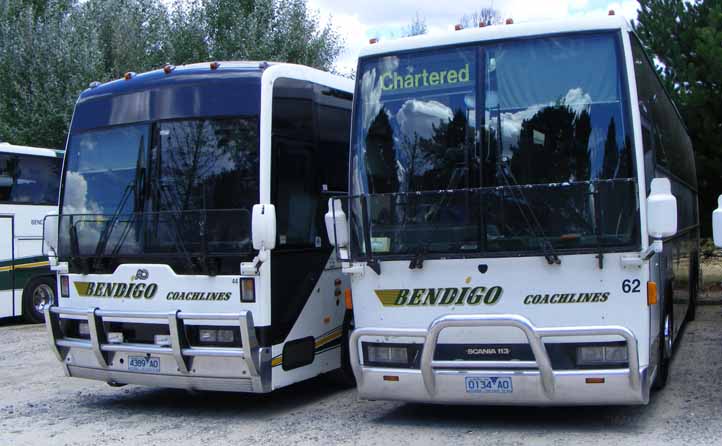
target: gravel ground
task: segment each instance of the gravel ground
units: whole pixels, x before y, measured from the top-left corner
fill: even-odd
[[[206,444],[395,444],[490,444],[509,445],[608,444],[639,445],[668,443],[673,444],[722,444],[722,387],[717,385],[722,369],[722,306],[704,304],[698,310],[697,320],[687,327],[674,360],[669,385],[663,392],[654,394],[648,407],[546,408],[452,407],[357,401],[354,390],[338,389],[322,377],[264,396],[215,393],[200,393],[129,386],[118,389],[97,382],[63,377],[60,366],[47,348],[44,328],[0,320],[0,445],[103,445],[171,444],[175,446]]]

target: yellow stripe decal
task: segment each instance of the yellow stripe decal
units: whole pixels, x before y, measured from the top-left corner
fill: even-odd
[[[315,340],[315,349],[317,350],[335,340],[339,338],[343,335],[342,327],[338,327],[322,337]],[[283,357],[284,356],[280,355],[273,358],[272,357],[271,366],[274,367],[281,365],[283,361]]]
[[[0,267],[0,272],[10,271],[16,269],[28,269],[46,266],[50,265],[48,261],[41,261],[39,262],[35,262],[17,265],[13,266],[13,265],[8,266]]]

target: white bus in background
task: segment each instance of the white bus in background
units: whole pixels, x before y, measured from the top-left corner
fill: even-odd
[[[55,302],[56,288],[55,278],[49,267],[48,259],[42,255],[43,223],[46,214],[57,213],[58,190],[64,152],[50,149],[12,145],[8,143],[0,143],[0,318],[22,316],[29,322],[43,322],[43,305]]]
[[[652,389],[665,386],[674,344],[685,320],[693,318],[698,284],[699,235],[696,175],[692,145],[680,117],[627,21],[618,17],[485,27],[438,36],[413,37],[367,46],[360,55],[354,104],[349,199],[330,201],[328,236],[335,238],[346,272],[351,275],[355,329],[350,340],[350,356],[361,398],[441,403],[559,405],[576,404],[646,404]]]
[[[68,376],[100,380],[113,385],[136,384],[176,388],[264,393],[331,371],[352,383],[351,369],[342,367],[343,348],[351,319],[342,295],[348,282],[337,263],[323,225],[327,196],[346,191],[352,81],[300,65],[248,62],[215,62],[165,68],[100,85],[94,84],[79,96],[71,125],[60,196],[60,216],[46,222],[47,241],[60,282],[58,304],[46,308],[46,322],[53,349]]]

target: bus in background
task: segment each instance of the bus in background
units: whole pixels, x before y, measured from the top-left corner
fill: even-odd
[[[113,385],[136,384],[162,387],[263,393],[331,371],[352,381],[350,368],[341,369],[342,341],[350,319],[341,295],[346,283],[322,224],[328,195],[346,193],[352,88],[352,81],[300,65],[248,62],[217,62],[173,67],[140,74],[128,73],[123,79],[100,85],[94,84],[79,96],[71,125],[61,189],[59,213],[54,222],[46,220],[46,244],[59,277],[59,304],[46,307],[47,327],[53,349],[68,376],[101,380]]]
[[[363,50],[358,64],[351,151],[349,199],[329,201],[328,231],[335,241],[345,271],[351,275],[355,327],[350,342],[351,360],[361,398],[441,403],[562,405],[573,404],[646,404],[652,389],[665,386],[673,347],[685,319],[693,318],[698,281],[699,234],[696,175],[692,145],[681,119],[629,23],[619,16],[529,24],[512,24],[465,30],[445,35],[416,37],[372,45]]]
[[[43,306],[55,302],[56,288],[54,273],[50,270],[47,257],[42,255],[43,223],[46,214],[57,213],[58,192],[64,152],[58,150],[12,145],[8,143],[0,143],[0,318],[22,316],[30,323],[44,322]]]

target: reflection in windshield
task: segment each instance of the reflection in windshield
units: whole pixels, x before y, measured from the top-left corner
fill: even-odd
[[[544,245],[530,239],[550,239],[551,246],[566,248],[592,248],[633,244],[638,238],[637,211],[631,145],[617,34],[608,33],[519,40],[465,48],[428,50],[360,61],[360,93],[355,115],[355,133],[352,145],[352,196],[371,195],[368,200],[350,203],[358,243],[376,246],[381,254],[422,251],[432,252],[534,250]],[[370,223],[383,221],[404,231],[422,223],[438,229],[440,217],[472,230],[474,243],[453,244],[452,240],[469,237],[446,230],[429,233],[412,244],[408,239],[396,246],[395,237],[376,239],[362,235]],[[442,192],[427,198],[422,214],[417,209],[420,203],[404,194],[421,192],[470,190],[467,196]],[[383,203],[373,196],[386,193]],[[480,192],[495,187],[497,192]]]
[[[80,133],[72,136],[68,151],[62,212],[68,219],[63,221],[67,227],[60,234],[68,253],[73,249],[86,256],[134,255],[148,253],[189,251],[206,253],[250,252],[249,208],[258,200],[258,139],[256,118],[229,118],[166,121],[153,125],[147,124],[117,127]],[[71,229],[85,231],[71,243]]]

